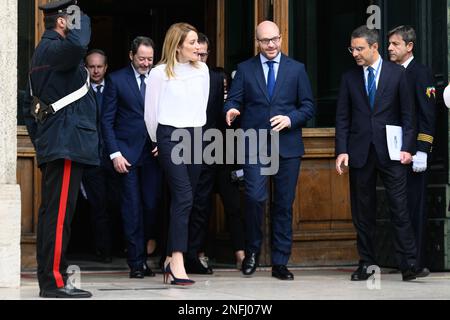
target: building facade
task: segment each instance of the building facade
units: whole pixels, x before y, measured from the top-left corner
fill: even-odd
[[[337,177],[334,167],[334,114],[341,74],[354,63],[346,49],[351,31],[366,22],[375,13],[366,9],[375,4],[379,10],[382,40],[381,50],[385,58],[387,53],[387,31],[399,24],[411,24],[419,32],[416,58],[432,68],[438,92],[438,125],[429,190],[430,232],[430,255],[436,263],[435,269],[450,268],[450,241],[447,236],[450,232],[450,216],[448,208],[450,198],[449,145],[449,116],[442,100],[442,91],[448,83],[450,71],[450,0],[349,0],[337,2],[325,0],[168,0],[162,1],[78,0],[79,6],[92,17],[93,33],[91,47],[104,49],[109,57],[110,70],[118,69],[127,63],[128,44],[137,34],[153,37],[160,51],[165,32],[172,22],[188,21],[212,39],[211,65],[223,67],[229,73],[236,68],[237,63],[251,57],[255,52],[254,28],[261,20],[270,19],[279,24],[283,38],[283,52],[305,63],[312,83],[319,113],[304,132],[307,152],[302,165],[294,211],[294,243],[291,264],[305,266],[354,264],[357,260],[356,237],[352,224],[349,200],[348,177]],[[39,204],[40,173],[36,166],[35,154],[23,123],[20,108],[26,84],[29,59],[43,32],[42,16],[36,7],[49,0],[7,0],[0,3],[0,22],[4,25],[0,50],[2,79],[13,79],[1,84],[0,101],[12,108],[0,110],[0,120],[3,133],[0,137],[0,188],[9,189],[0,194],[0,287],[2,283],[3,255],[17,258],[18,238],[2,238],[5,219],[12,219],[9,213],[13,211],[17,213],[16,221],[8,222],[9,234],[20,236],[22,268],[31,268],[35,266],[36,221]],[[232,259],[226,222],[221,205],[217,200],[211,231],[210,252],[217,261],[226,262]],[[389,234],[381,185],[379,189],[380,257],[384,262],[383,252],[388,252]],[[270,216],[266,214],[264,248],[262,256],[262,264],[270,264]]]
[[[2,106],[0,113],[0,287],[18,287],[20,283],[20,253],[21,231],[21,198],[20,189],[16,179],[17,147],[17,121],[16,117],[17,103],[16,99],[17,93],[17,57],[18,47],[17,42],[18,26],[17,1],[2,1],[0,5],[0,26],[2,30],[0,37],[0,75],[1,79],[0,86],[0,102]]]

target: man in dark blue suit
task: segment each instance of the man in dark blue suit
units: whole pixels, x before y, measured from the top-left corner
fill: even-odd
[[[278,26],[272,22],[266,20],[257,27],[256,34],[260,54],[253,58],[239,65],[225,106],[226,120],[230,127],[235,118],[242,115],[241,124],[243,130],[272,130],[279,133],[279,154],[274,155],[279,159],[279,170],[273,177],[275,188],[271,213],[272,217],[272,276],[282,280],[293,280],[294,276],[286,267],[290,258],[292,243],[292,209],[300,168],[301,158],[304,154],[304,147],[302,139],[302,129],[315,114],[315,110],[311,87],[304,65],[282,54],[281,49],[282,40]],[[249,276],[255,272],[258,262],[262,240],[262,223],[265,205],[268,198],[268,177],[261,174],[262,163],[254,165],[246,159],[244,169],[246,192],[246,253],[242,268],[243,274]],[[274,146],[267,142],[274,152]],[[262,146],[266,141],[258,141]]]
[[[389,32],[389,54],[391,61],[403,66],[406,70],[406,74],[411,90],[414,95],[415,110],[418,132],[416,143],[417,152],[413,160],[413,164],[408,171],[408,206],[415,234],[417,250],[417,264],[421,267],[425,267],[427,263],[425,260],[427,217],[426,203],[427,185],[427,175],[428,162],[431,156],[434,139],[436,119],[436,105],[435,107],[436,94],[431,70],[417,61],[414,57],[414,49],[416,41],[416,31],[410,26],[399,26]]]
[[[411,163],[415,148],[415,138],[416,138],[412,97],[404,68],[390,62],[382,60],[378,51],[379,45],[378,31],[361,26],[352,33],[350,50],[358,66],[345,73],[342,79],[337,108],[336,125],[336,168],[339,174],[344,174],[343,166],[350,167],[350,187],[352,215],[357,234],[357,245],[360,258],[359,268],[351,275],[351,281],[365,281],[371,276],[370,267],[376,265],[374,245],[374,238],[376,223],[376,186],[377,174],[381,176],[386,190],[390,211],[396,234],[396,249],[400,259],[399,263],[404,282],[415,279],[421,272],[416,265],[416,246],[412,226],[407,207],[407,194],[406,190],[407,174],[407,165]],[[388,152],[386,130],[386,125],[402,126],[403,132],[403,142],[400,155],[400,162],[391,160]]]
[[[93,223],[94,229],[95,249],[97,258],[100,262],[107,263],[112,262],[111,254],[112,246],[110,215],[111,206],[109,204],[115,199],[108,196],[108,186],[114,184],[114,176],[109,169],[106,157],[101,151],[101,164],[97,167],[89,167],[83,172],[82,185],[90,207],[91,219]],[[98,113],[100,116],[103,99],[103,94],[105,86],[105,77],[108,66],[106,54],[101,50],[95,49],[88,52],[85,58],[85,63],[86,67],[89,71],[91,80],[91,87],[94,93],[98,108]],[[100,148],[103,149],[103,140],[101,136],[101,130],[99,130],[99,140]]]
[[[147,254],[146,243],[151,239],[155,239],[155,224],[161,193],[161,172],[155,156],[157,150],[153,150],[144,120],[144,104],[147,78],[153,64],[154,44],[151,39],[144,37],[138,37],[133,41],[129,55],[131,62],[129,66],[110,75],[104,94],[102,120],[102,132],[105,146],[116,171],[121,175],[121,208],[125,234],[128,244],[128,262],[130,269],[130,278],[137,278],[141,279],[145,276],[155,276],[146,263]]]

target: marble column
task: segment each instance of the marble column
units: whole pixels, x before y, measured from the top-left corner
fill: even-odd
[[[15,288],[20,287],[20,251],[21,229],[21,202],[20,189],[17,183],[16,176],[17,154],[17,63],[18,49],[17,45],[18,31],[18,0],[1,0],[0,5],[0,110],[0,287]]]
[[[450,0],[447,0],[447,22],[448,26],[447,31],[448,44],[448,48],[450,48]],[[447,202],[450,206],[450,171],[449,169],[448,175],[449,175],[447,183]],[[448,51],[448,80],[450,81],[450,51]],[[448,130],[448,138],[447,142],[450,148],[450,130]],[[448,128],[450,128],[450,112],[448,115]],[[450,150],[449,148],[448,160],[450,166]],[[450,87],[450,82],[449,84]]]

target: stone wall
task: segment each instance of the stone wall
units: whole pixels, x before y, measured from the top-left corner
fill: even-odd
[[[448,78],[450,82],[450,0],[447,0],[447,36],[448,42],[447,40],[448,45],[447,49],[448,53],[447,63],[448,71]],[[449,203],[450,201],[450,171],[449,169],[448,176],[448,182],[449,186],[447,186],[447,199]],[[450,130],[448,130],[448,139],[447,141],[449,145],[449,151],[450,149]],[[449,112],[448,119],[448,126],[450,129],[450,114]],[[450,153],[448,159],[449,167],[450,169]]]
[[[18,0],[1,0],[0,5],[0,119],[0,287],[20,287],[20,246],[21,224],[21,212],[20,189],[16,182],[17,148],[17,58],[18,10]]]
[[[448,45],[447,49],[448,53],[448,80],[450,81],[450,0],[447,0],[447,22],[448,26],[447,31]],[[447,192],[446,203],[449,207],[447,208],[450,208],[450,169],[448,173],[447,188]],[[449,169],[450,167],[450,130],[448,130],[448,138],[447,142],[449,147],[448,155]],[[448,256],[450,253],[450,247],[448,246],[445,249]],[[448,128],[450,128],[450,113],[448,113]],[[448,217],[448,213],[447,211],[447,215]],[[449,84],[450,87],[450,82]]]

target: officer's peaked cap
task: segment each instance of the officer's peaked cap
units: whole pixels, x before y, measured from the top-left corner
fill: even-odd
[[[60,14],[65,14],[68,7],[72,5],[76,5],[77,4],[77,0],[61,0],[57,1],[53,1],[43,5],[39,6],[39,9],[42,10],[45,16]]]

